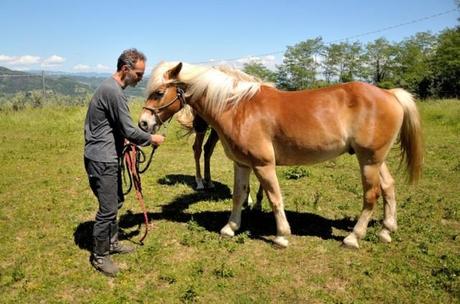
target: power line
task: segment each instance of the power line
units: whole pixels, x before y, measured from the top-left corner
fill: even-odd
[[[330,41],[323,43],[327,45],[356,38],[378,33],[408,25],[417,23],[438,17],[460,10],[455,8],[443,12],[428,16],[402,23],[396,25],[390,26],[376,30],[350,36],[343,38]],[[284,53],[284,51],[275,51],[271,52],[255,55],[243,57],[238,57],[226,59],[218,60],[211,60],[193,63],[196,64],[203,64],[210,63],[218,61],[235,61],[249,57],[262,57]]]
[[[9,77],[42,77],[42,75],[26,74],[28,75],[18,74],[0,74],[0,77],[8,78]]]
[[[445,15],[458,10],[457,8],[450,10],[433,15],[417,19],[407,22],[387,27],[377,30],[367,32],[360,34],[355,35],[344,38],[331,41],[325,44],[330,44],[346,40],[353,39],[364,36],[374,34],[404,26],[417,23],[434,18]]]

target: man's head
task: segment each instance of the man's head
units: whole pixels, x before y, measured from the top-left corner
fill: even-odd
[[[117,72],[120,76],[120,80],[124,83],[123,87],[130,86],[135,87],[140,80],[141,82],[145,69],[145,64],[146,58],[144,54],[136,49],[132,48],[124,51],[118,58],[117,67]]]

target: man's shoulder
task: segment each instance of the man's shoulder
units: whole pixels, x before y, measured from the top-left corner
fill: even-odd
[[[124,98],[124,94],[122,90],[118,84],[114,79],[110,77],[103,81],[98,88],[96,92],[96,94],[102,95],[108,97],[116,97],[125,99]]]
[[[112,91],[110,90],[117,91],[121,91],[119,86],[115,80],[111,77],[101,81],[103,82],[99,85],[98,90],[105,90]]]

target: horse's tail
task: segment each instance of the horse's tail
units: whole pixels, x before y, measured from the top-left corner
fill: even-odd
[[[186,130],[186,135],[190,135],[194,132],[194,128],[193,123],[195,116],[196,115],[194,111],[189,105],[185,105],[183,109],[182,109],[177,113],[176,114],[176,119],[179,123],[182,128]]]
[[[401,159],[401,163],[405,162],[407,170],[409,173],[409,182],[412,184],[417,182],[421,175],[423,160],[423,147],[421,125],[419,112],[418,111],[413,96],[408,92],[402,89],[391,89],[390,92],[394,95],[401,105],[404,111],[404,117],[400,133]]]

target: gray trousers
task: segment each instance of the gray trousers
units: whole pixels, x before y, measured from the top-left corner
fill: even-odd
[[[114,234],[118,232],[118,227],[117,218],[118,210],[122,207],[124,199],[122,188],[121,170],[118,163],[108,163],[95,161],[85,158],[84,162],[89,181],[90,186],[99,203],[99,208],[96,214],[93,232],[93,238],[102,241],[110,239]]]

